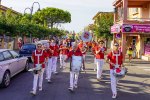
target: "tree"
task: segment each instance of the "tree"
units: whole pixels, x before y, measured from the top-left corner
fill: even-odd
[[[113,13],[105,13],[101,14],[101,16],[98,20],[98,24],[99,25],[95,26],[94,32],[95,32],[97,37],[99,38],[112,39],[112,35],[113,36],[110,32],[110,29],[113,24]]]
[[[33,20],[36,21],[36,22],[41,24],[45,26],[49,26],[49,27],[53,28],[54,26],[55,25],[63,23],[70,23],[71,21],[71,14],[67,11],[62,10],[57,8],[52,8],[46,7],[48,8],[45,8],[40,11],[36,12],[33,16]]]

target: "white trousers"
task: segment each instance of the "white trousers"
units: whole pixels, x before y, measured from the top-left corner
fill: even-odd
[[[67,55],[60,54],[60,68],[65,67],[66,67],[66,63],[65,60],[67,57]]]
[[[102,72],[103,71],[104,59],[96,59],[97,69],[97,78],[101,78]]]
[[[71,70],[70,75],[70,86],[72,89],[75,85],[76,83],[76,86],[78,82],[79,72],[78,73],[76,72],[72,72]]]
[[[57,58],[58,57],[54,56],[52,58],[52,72],[56,72],[57,68]]]
[[[37,93],[36,92],[38,83],[38,77],[39,79],[39,87],[43,88],[42,87],[43,81],[43,74],[45,69],[43,67],[42,70],[40,74],[34,74],[33,85],[33,92]]]
[[[116,90],[117,86],[117,80],[115,76],[113,74],[113,69],[111,69],[110,72],[111,85],[111,89],[113,94],[117,94],[117,88]]]
[[[49,58],[48,61],[48,66],[46,68],[46,77],[48,80],[51,79],[52,69],[52,58]]]
[[[83,54],[83,60],[85,61],[86,54]]]

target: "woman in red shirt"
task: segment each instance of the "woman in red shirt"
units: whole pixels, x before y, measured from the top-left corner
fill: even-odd
[[[70,87],[68,88],[72,93],[75,87],[76,89],[77,87],[78,80],[79,74],[79,72],[80,70],[75,71],[75,67],[80,67],[78,68],[79,70],[82,66],[83,64],[83,69],[85,69],[83,57],[83,55],[81,51],[78,47],[76,43],[74,45],[73,43],[72,49],[69,53],[66,60],[70,58],[71,58],[70,63]],[[75,61],[74,58],[74,57],[78,57],[82,59],[80,60],[78,61],[80,62],[72,62]]]
[[[39,91],[42,91],[43,75],[45,67],[45,64],[47,60],[47,54],[42,48],[42,44],[40,43],[37,44],[37,48],[32,54],[32,58],[34,65],[35,70],[34,71],[34,76],[33,85],[33,89],[30,93],[34,95],[36,95],[37,86],[38,82],[38,77],[39,79]],[[41,66],[43,68],[37,67],[41,65]]]
[[[104,41],[102,40],[98,42],[99,45],[95,47],[95,50],[96,54],[95,54],[97,69],[97,80],[100,81],[101,79],[102,72],[104,63],[104,55],[106,51],[106,47],[104,47]]]
[[[119,49],[119,44],[118,43],[114,43],[113,47],[113,51],[112,51],[108,54],[107,61],[106,62],[110,64],[110,74],[111,84],[112,94],[113,94],[112,98],[116,98],[117,94],[117,88],[116,90],[117,84],[117,80],[115,76],[114,75],[114,70],[116,67],[119,71],[119,67],[122,67],[123,65],[123,55],[121,51]]]

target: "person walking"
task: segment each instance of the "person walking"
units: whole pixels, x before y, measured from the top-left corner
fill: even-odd
[[[33,73],[34,71],[33,87],[32,91],[29,92],[33,95],[36,95],[38,80],[39,78],[39,91],[42,91],[43,77],[44,70],[45,68],[45,64],[47,61],[47,53],[43,50],[42,45],[43,44],[39,43],[37,44],[37,48],[32,54],[32,60],[34,64],[34,68]]]
[[[104,55],[106,51],[106,47],[104,47],[104,42],[105,41],[101,40],[98,42],[98,46],[95,47],[95,52],[96,52],[95,56],[96,58],[97,72],[97,80],[100,81],[101,79],[103,69],[104,61]]]
[[[112,98],[116,98],[117,96],[117,81],[118,81],[115,75],[114,76],[114,71],[116,68],[119,73],[121,67],[123,67],[123,55],[121,51],[119,49],[119,44],[118,43],[114,43],[113,46],[113,50],[108,54],[106,62],[110,64],[110,75],[111,85],[112,95],[113,93]]]

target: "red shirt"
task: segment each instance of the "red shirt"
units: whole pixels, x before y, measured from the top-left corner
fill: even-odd
[[[84,46],[83,42],[82,44],[80,43],[79,42],[78,46],[81,51],[82,51],[82,50]],[[87,50],[83,53],[81,54],[86,54],[86,52]]]
[[[104,59],[104,52],[103,51],[106,51],[106,48],[105,47],[99,47],[99,46],[97,46],[95,47],[95,57],[96,57],[96,59]],[[101,51],[98,54],[96,54],[96,51],[99,51],[101,49]],[[104,50],[102,51],[102,50]]]
[[[51,58],[52,57],[52,53],[51,50],[47,49],[49,50],[45,50],[47,54],[47,57]]]
[[[55,46],[50,46],[50,49],[54,51],[53,52],[52,56],[58,56],[59,54],[59,48],[56,44]]]
[[[112,52],[110,52],[107,57],[110,61],[111,63],[116,64],[116,56],[114,56]],[[121,65],[123,62],[123,56],[122,52],[120,52],[120,56],[118,56],[118,64]],[[114,67],[114,65],[113,67],[110,63],[110,69],[113,69]],[[115,52],[114,54],[116,54]],[[119,51],[118,50],[118,52],[119,52]],[[120,66],[120,67],[121,67],[122,66]]]
[[[67,54],[68,58],[72,57],[72,55],[79,56],[83,56],[83,55],[79,48],[75,51],[71,50],[68,54],[68,56]]]
[[[61,51],[60,49],[60,54],[67,55],[68,53],[68,48],[65,46],[61,45],[60,47]]]
[[[32,57],[34,61],[34,68],[36,63],[37,65],[38,63],[38,56],[36,55],[35,54],[36,51],[36,54],[41,54],[43,55],[39,56],[39,64],[42,64],[42,67],[45,68],[45,64],[44,64],[46,57],[47,59],[47,54],[43,49],[43,53],[42,54],[42,49],[39,53],[38,50],[36,50],[32,53]]]

